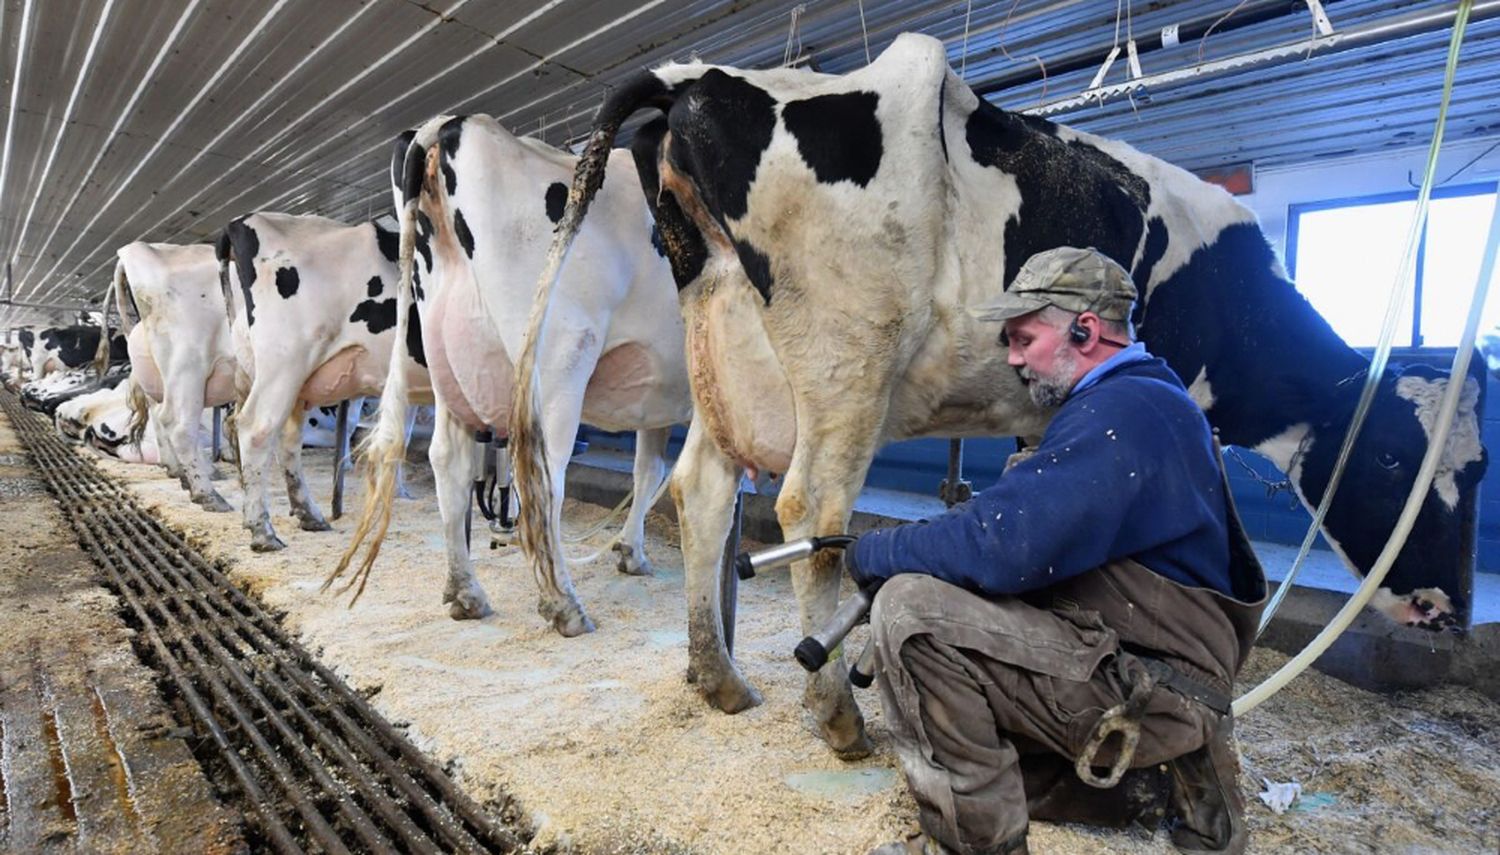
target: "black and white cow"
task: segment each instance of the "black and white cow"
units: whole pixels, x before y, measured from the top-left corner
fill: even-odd
[[[65,327],[55,327],[42,330],[37,333],[29,351],[30,372],[33,380],[39,380],[54,372],[86,367],[94,360],[99,347],[101,334],[100,327],[89,325],[74,325]],[[125,336],[115,335],[109,339],[108,364],[118,364],[128,362],[128,351]]]
[[[101,375],[90,366],[54,371],[42,378],[25,383],[21,388],[20,398],[23,404],[29,408],[52,416],[61,404],[103,388],[112,388],[122,383],[129,375],[129,366],[122,363],[111,366]]]
[[[193,502],[211,511],[226,512],[233,509],[211,485],[212,466],[202,438],[203,410],[235,401],[235,361],[213,246],[202,244],[184,246],[135,242],[119,248],[112,293],[130,353],[133,381],[153,403],[151,415],[161,459],[170,473],[183,482]]]
[[[273,551],[285,546],[271,526],[267,495],[268,468],[276,436],[293,513],[304,530],[323,531],[330,528],[308,491],[300,462],[303,415],[308,408],[379,393],[385,384],[395,337],[397,233],[375,222],[351,226],[321,217],[257,212],[229,223],[216,245],[222,287],[229,316],[237,367],[236,384],[242,402],[236,416],[241,474],[245,491],[244,518],[255,551]],[[408,358],[400,362],[408,385],[423,404],[431,400],[425,367]]]
[[[573,187],[553,255],[558,263],[603,176],[604,156],[624,118],[646,106],[666,113],[638,133],[634,146],[643,186],[666,241],[686,314],[695,415],[672,481],[681,524],[690,614],[690,672],[715,706],[734,712],[759,702],[724,649],[719,622],[718,567],[740,472],[747,468],[786,473],[776,510],[787,538],[842,532],[875,450],[885,441],[922,435],[1040,434],[1048,416],[1031,405],[991,326],[975,322],[965,310],[1006,286],[1029,255],[1058,245],[1095,246],[1130,269],[1143,299],[1134,319],[1147,346],[1177,370],[1226,442],[1260,450],[1288,473],[1305,503],[1319,501],[1367,366],[1293,288],[1250,212],[1218,188],[1125,144],[1001,110],[977,97],[948,67],[940,41],[904,34],[870,66],[843,76],[677,64],[640,74],[605,101]],[[1448,378],[1416,368],[1387,375],[1323,530],[1356,573],[1369,569],[1390,531],[1429,442],[1435,403]],[[1468,609],[1458,579],[1468,556],[1459,522],[1486,465],[1475,408],[1478,386],[1470,379],[1463,406],[1420,519],[1386,582],[1379,608],[1400,623],[1448,627]],[[813,677],[806,697],[833,748],[858,754],[867,742],[841,663],[834,662]],[[835,606],[840,572],[837,555],[821,554],[793,569],[805,630],[819,625]],[[520,413],[511,439],[519,470],[526,443]]]
[[[455,619],[489,614],[489,603],[473,571],[464,528],[475,455],[471,434],[493,425],[503,435],[509,421],[514,357],[522,348],[527,312],[576,159],[535,140],[515,137],[488,115],[437,118],[396,140],[392,176],[402,214],[403,263],[413,279],[402,284],[402,300],[416,299],[412,311],[402,311],[403,338],[421,354],[432,375],[436,417],[430,453],[442,516],[449,571],[444,597]],[[644,519],[667,471],[664,456],[670,426],[685,420],[691,409],[676,293],[649,212],[629,178],[602,194],[598,216],[580,238],[569,273],[560,286],[540,372],[548,394],[543,428],[554,447],[572,442],[581,421],[612,431],[636,431],[633,504],[615,548],[619,572],[640,575],[652,572],[644,550]],[[562,553],[535,565],[541,612],[561,634],[571,636],[594,629],[575,592]],[[381,404],[382,422],[369,449],[377,462],[399,460],[401,447],[388,417],[403,405],[399,384],[390,384]],[[566,453],[555,460],[551,490],[522,511],[560,522]],[[389,514],[389,496],[377,486],[369,502],[350,554],[379,514],[381,531]],[[367,572],[381,539],[376,534],[361,572]],[[628,153],[620,151],[618,169],[633,172]]]
[[[81,395],[58,406],[54,414],[54,420],[58,431],[65,439],[92,447],[102,453],[129,463],[157,464],[161,462],[154,421],[150,419],[139,439],[131,439],[134,413],[130,405],[132,377],[113,387],[106,387]]]

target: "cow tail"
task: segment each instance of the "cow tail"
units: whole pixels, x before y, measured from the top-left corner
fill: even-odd
[[[112,281],[102,300],[103,315],[100,339],[92,365],[95,375],[102,380],[107,370],[109,362],[111,334],[109,325],[111,298],[121,318],[120,334],[129,335],[130,325],[123,308],[120,292],[126,285],[126,273],[122,259],[117,261]]]
[[[554,236],[534,297],[515,373],[508,434],[519,507],[517,523],[520,545],[531,564],[544,599],[561,597],[557,563],[562,554],[559,533],[553,523],[553,488],[541,412],[542,395],[536,361],[551,300],[563,264],[590,205],[604,181],[607,162],[617,134],[625,119],[644,106],[665,106],[660,102],[668,93],[666,85],[651,72],[642,72],[611,95],[601,106],[593,130],[578,161],[563,216],[554,230]]]
[[[215,253],[219,268],[219,282],[224,301],[227,319],[232,329],[235,317],[234,304],[229,275],[229,267],[232,257],[232,242],[230,234],[232,223],[220,233],[215,243]]]
[[[404,195],[400,216],[399,271],[397,297],[397,322],[387,378],[381,396],[376,426],[361,442],[355,453],[363,465],[365,496],[360,516],[348,545],[337,566],[324,581],[321,589],[325,591],[347,571],[360,547],[368,540],[368,547],[358,569],[340,589],[339,593],[355,588],[350,600],[351,608],[363,592],[391,522],[400,464],[404,461],[406,450],[405,418],[409,395],[405,366],[405,344],[413,302],[413,279],[416,224],[420,194],[420,183],[416,192]],[[425,159],[425,146],[407,145],[406,164],[414,164],[419,176]]]
[[[141,447],[149,419],[149,409],[151,402],[143,389],[133,377],[126,380],[128,387],[127,406],[130,414],[130,418],[126,429],[127,443]]]

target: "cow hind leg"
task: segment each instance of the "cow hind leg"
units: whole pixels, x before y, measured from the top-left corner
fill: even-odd
[[[202,393],[200,389],[164,402],[161,408],[166,435],[181,466],[191,500],[205,509],[214,512],[228,512],[233,508],[211,485],[212,468],[200,443],[201,422],[203,406]]]
[[[449,604],[449,614],[454,620],[477,619],[491,615],[493,610],[474,572],[469,547],[470,483],[477,452],[472,436],[441,406],[436,409],[433,435],[429,450],[443,531],[448,571],[442,602]]]
[[[270,520],[267,480],[267,469],[274,450],[271,442],[273,433],[279,434],[285,421],[292,416],[290,403],[282,407],[280,401],[271,401],[263,388],[253,388],[241,409],[237,427],[238,443],[237,451],[244,494],[242,511],[244,527],[251,531],[251,549],[257,552],[276,551],[285,548],[285,544],[277,535]]]
[[[303,412],[300,408],[295,408],[282,425],[280,437],[281,460],[292,515],[298,519],[300,528],[306,531],[329,531],[331,527],[315,504],[307,485],[301,457]],[[335,461],[335,466],[341,465],[341,461]]]
[[[164,425],[163,412],[164,408],[161,404],[153,402],[149,406],[149,425],[148,429],[154,431],[161,465],[165,468],[169,476],[179,481],[186,490],[187,484],[181,465],[176,456]]]
[[[731,715],[760,704],[760,694],[745,680],[730,657],[723,633],[721,595],[721,566],[725,544],[733,519],[733,508],[742,470],[715,446],[702,427],[705,420],[696,418],[689,427],[686,443],[676,465],[670,485],[679,520],[689,618],[689,664],[687,677],[713,706]]]
[[[644,576],[653,575],[654,571],[645,552],[644,522],[657,491],[666,475],[665,451],[670,428],[655,428],[637,431],[634,464],[632,505],[619,539],[612,547],[617,554],[617,570],[623,574]]]
[[[863,444],[844,435],[836,442],[799,441],[777,502],[777,514],[786,540],[845,533],[856,494],[859,490],[874,450],[874,440]],[[803,701],[818,721],[825,740],[836,754],[847,760],[867,757],[873,747],[865,731],[863,717],[853,696],[846,663],[836,656],[817,672],[809,675]],[[843,572],[842,556],[835,551],[825,550],[793,565],[791,573],[805,634],[820,630],[836,609]],[[809,487],[813,484],[820,486],[816,494]]]

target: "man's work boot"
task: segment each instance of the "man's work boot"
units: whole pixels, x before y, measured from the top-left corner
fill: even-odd
[[[1233,740],[1233,718],[1225,715],[1206,745],[1170,762],[1172,826],[1171,839],[1178,851],[1194,853],[1209,852],[1239,855],[1245,851],[1249,839],[1244,817],[1244,799],[1238,782],[1239,764]]]

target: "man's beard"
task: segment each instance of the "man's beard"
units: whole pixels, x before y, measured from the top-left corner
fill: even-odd
[[[1037,406],[1044,409],[1058,408],[1067,398],[1073,385],[1073,379],[1077,366],[1076,358],[1067,343],[1062,343],[1054,357],[1054,374],[1042,375],[1023,367],[1019,372],[1027,387],[1028,394]]]

